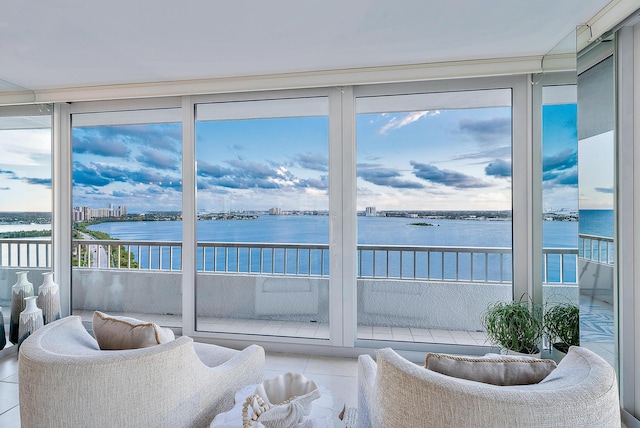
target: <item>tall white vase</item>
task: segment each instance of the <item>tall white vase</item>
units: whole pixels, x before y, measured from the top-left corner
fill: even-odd
[[[10,332],[9,339],[13,344],[17,344],[19,340],[19,325],[20,313],[26,308],[25,298],[34,295],[33,284],[29,282],[27,277],[28,273],[26,270],[21,272],[17,272],[18,280],[12,287],[12,295],[10,321]]]
[[[43,275],[43,283],[39,288],[38,292],[37,305],[42,311],[44,321],[44,325],[61,318],[61,312],[59,286],[53,279],[53,272],[45,272]]]
[[[37,296],[25,297],[26,307],[20,314],[19,328],[18,333],[19,337],[18,346],[33,332],[44,325],[42,311],[36,304]]]

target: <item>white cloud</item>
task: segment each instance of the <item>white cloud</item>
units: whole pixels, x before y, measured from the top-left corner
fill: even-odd
[[[474,205],[474,209],[498,209],[502,210],[511,208],[511,199],[508,193],[490,192],[485,193],[476,193],[468,199],[473,203],[479,205]]]
[[[439,110],[431,111],[424,111],[410,112],[399,118],[395,116],[391,118],[389,122],[382,126],[379,131],[380,134],[384,134],[391,130],[399,129],[412,123],[424,117],[431,116],[436,116],[440,114]]]
[[[3,131],[0,135],[0,147],[3,153],[0,159],[0,164],[9,165],[14,168],[18,166],[39,166],[40,164],[34,157],[51,154],[51,130],[46,130],[19,130]]]

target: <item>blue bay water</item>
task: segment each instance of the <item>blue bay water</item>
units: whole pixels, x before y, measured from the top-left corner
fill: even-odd
[[[358,243],[376,245],[474,246],[483,247],[510,247],[512,239],[511,221],[459,220],[436,219],[432,220],[385,217],[358,217]],[[327,244],[329,240],[328,216],[273,216],[265,215],[256,220],[218,220],[198,221],[197,236],[199,241],[214,242]],[[92,230],[102,231],[117,239],[126,240],[182,241],[182,221],[152,221],[150,222],[121,222],[103,223],[90,226]],[[543,246],[557,248],[577,248],[578,222],[545,221],[543,225]],[[580,232],[609,236],[604,233],[597,233],[599,225],[605,221],[599,216],[595,216],[596,227],[580,224]],[[417,226],[412,224],[417,222],[434,224],[432,226]],[[608,231],[606,224],[604,230]]]
[[[512,235],[510,221],[419,219],[384,217],[358,217],[358,243],[364,245],[449,246],[460,247],[511,247]],[[276,216],[264,215],[255,220],[217,220],[199,221],[197,225],[198,241],[206,242],[327,244],[329,240],[329,216]],[[605,236],[613,234],[613,211],[584,210],[580,212],[580,225],[576,222],[545,221],[543,225],[543,247],[548,248],[578,248],[578,232]],[[163,222],[117,222],[92,225],[91,229],[104,232],[115,238],[130,241],[182,241],[182,221]],[[435,254],[431,261],[437,275],[443,275],[441,266],[444,264],[444,277],[455,275],[455,259],[445,255],[444,263]],[[559,277],[559,256],[549,256],[549,281],[557,281]],[[373,275],[373,255],[364,253],[360,261],[363,274]],[[575,258],[565,258],[565,281],[575,281]],[[489,258],[490,271],[487,275],[493,280],[499,280],[500,273],[496,273],[499,260]],[[321,270],[321,257],[311,257],[311,271],[317,275]],[[503,260],[503,280],[510,280],[511,258]],[[460,271],[471,268],[469,259],[462,256],[458,262]],[[248,256],[240,254],[239,260],[228,260],[230,270],[235,270],[234,263],[243,263],[242,258]],[[384,275],[384,263],[377,263],[375,275]],[[143,264],[149,257],[141,251],[139,258],[136,249],[131,249]],[[399,266],[399,254],[391,254],[389,261]],[[324,257],[324,273],[328,271],[328,257]],[[481,269],[485,263],[476,261],[475,271]],[[417,274],[426,274],[426,266],[421,266]],[[430,223],[434,226],[416,226],[411,223]],[[174,265],[179,266],[180,260],[174,254]],[[202,269],[200,249],[198,269]],[[205,264],[207,270],[213,269],[211,260],[210,265]],[[158,256],[152,254],[150,258],[155,261]],[[219,266],[225,260],[218,260]],[[168,254],[162,254],[168,260]],[[282,259],[283,255],[274,255]],[[169,265],[167,260],[162,265]],[[412,266],[404,267],[413,270]]]
[[[579,232],[582,234],[586,234],[606,237],[613,238],[614,234],[614,210],[580,210],[580,219]]]

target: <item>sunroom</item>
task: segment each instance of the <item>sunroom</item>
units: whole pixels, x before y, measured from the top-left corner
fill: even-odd
[[[638,158],[635,152],[635,62],[640,55],[635,17],[639,1],[539,3],[533,11],[499,0],[488,15],[485,5],[434,5],[411,2],[404,11],[385,3],[311,6],[288,2],[255,5],[247,12],[232,4],[208,15],[163,3],[158,22],[151,11],[116,12],[112,5],[98,7],[115,19],[108,27],[87,10],[51,10],[64,25],[30,6],[11,6],[2,33],[12,35],[7,63],[0,71],[0,300],[8,337],[12,287],[22,271],[38,290],[45,272],[52,272],[61,289],[63,314],[81,315],[88,326],[95,310],[147,319],[200,340],[235,347],[256,343],[268,350],[351,357],[389,346],[413,358],[430,351],[481,355],[496,349],[486,336],[481,316],[492,302],[525,299],[542,306],[568,302],[580,307],[581,344],[605,358],[618,371],[624,420],[631,427],[639,413],[635,313],[640,304],[635,293],[638,236],[636,228]],[[25,36],[15,31],[26,16],[46,30]],[[16,352],[9,337],[4,353]]]

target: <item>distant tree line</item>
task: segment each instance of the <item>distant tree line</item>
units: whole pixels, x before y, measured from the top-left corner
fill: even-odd
[[[31,230],[29,231],[22,231],[4,232],[0,233],[0,238],[7,239],[29,238],[36,237],[47,237],[51,236],[51,230]]]

